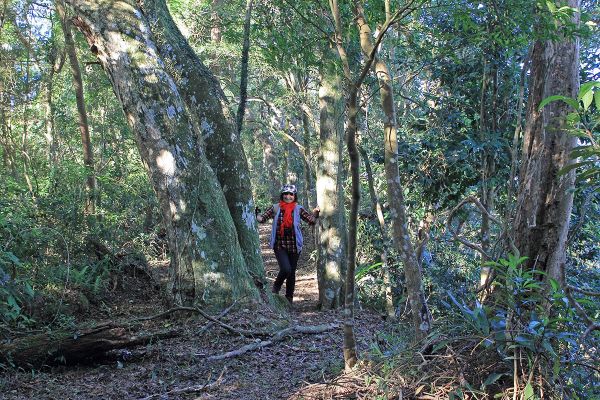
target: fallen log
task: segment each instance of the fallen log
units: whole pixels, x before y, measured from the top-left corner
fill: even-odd
[[[266,334],[259,331],[238,330],[218,320],[233,308],[235,303],[215,318],[198,308],[186,307],[176,307],[152,316],[142,317],[132,321],[117,323],[107,323],[88,328],[77,328],[70,330],[61,330],[18,338],[6,343],[0,343],[0,362],[15,366],[27,368],[36,368],[47,365],[69,365],[103,359],[107,357],[115,358],[112,350],[129,348],[149,343],[154,340],[176,337],[181,333],[181,329],[163,331],[135,336],[132,332],[140,329],[140,323],[160,318],[179,312],[192,312],[197,313],[212,322],[223,327],[236,334],[248,336]]]
[[[8,343],[0,343],[0,362],[5,362],[11,365],[28,368],[35,368],[46,365],[65,364],[69,365],[103,358],[104,354],[111,350],[126,348],[149,343],[154,340],[174,337],[180,334],[180,329],[141,335],[131,335],[129,327],[119,326],[111,323],[80,330],[65,330],[23,337]]]

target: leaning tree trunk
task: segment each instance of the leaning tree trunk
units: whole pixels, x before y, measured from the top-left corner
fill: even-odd
[[[411,308],[414,327],[418,338],[425,337],[431,328],[431,316],[428,309],[423,289],[421,269],[408,231],[406,210],[398,167],[398,151],[396,117],[391,78],[387,65],[377,57],[373,63],[373,68],[378,78],[381,97],[381,103],[384,114],[384,164],[388,193],[388,201],[390,205],[390,213],[392,221],[393,241],[396,248],[402,257],[406,279],[406,285]],[[372,33],[364,17],[363,9],[359,2],[354,1],[355,17],[360,34],[360,43],[363,52],[367,58],[373,52]]]
[[[232,119],[226,114],[227,110],[225,96],[216,78],[203,64],[179,30],[172,18],[164,0],[148,0],[142,3],[142,11],[150,22],[151,33],[156,39],[157,48],[167,71],[173,78],[178,90],[182,97],[192,121],[201,132],[206,148],[206,156],[220,183],[236,228],[238,238],[247,267],[259,287],[264,285],[264,271],[254,210],[254,205],[246,156]]]
[[[168,236],[172,271],[171,290],[175,303],[189,304],[197,300],[215,303],[223,302],[250,293],[256,293],[243,259],[234,224],[216,176],[207,160],[199,132],[186,112],[185,105],[174,81],[165,70],[147,20],[135,1],[67,0],[76,13],[75,24],[82,32],[107,73],[130,126],[135,134],[140,154],[158,198]],[[214,87],[203,87],[209,96]]]
[[[317,202],[321,210],[319,220],[317,272],[319,295],[319,305],[321,309],[332,309],[342,306],[344,301],[343,289],[344,283],[346,250],[344,216],[343,190],[341,177],[343,138],[343,131],[336,122],[343,112],[340,90],[341,81],[333,71],[325,66],[321,78],[319,91],[320,115],[319,149],[317,159],[317,176],[316,180],[317,194]]]
[[[552,102],[543,109],[539,111],[539,103],[548,96],[559,95],[576,98],[579,87],[579,41],[577,37],[567,38],[563,37],[557,41],[537,41],[534,45],[531,60],[531,76],[526,126],[525,128],[516,212],[514,223],[515,244],[522,256],[528,256],[527,266],[546,272],[546,277],[562,282],[564,269],[567,236],[573,199],[574,171],[562,175],[559,171],[571,162],[569,154],[576,143],[576,138],[569,135],[565,117],[571,110],[564,102]],[[578,9],[580,0],[569,0],[567,5]],[[573,21],[578,23],[578,13]]]
[[[67,17],[65,12],[63,0],[55,0],[55,6],[60,18],[65,41],[65,49],[68,56],[71,69],[76,100],[80,133],[82,144],[84,165],[87,173],[86,182],[86,195],[85,214],[95,214],[96,184],[93,155],[86,109],[83,90],[83,83],[71,28],[71,22]]]

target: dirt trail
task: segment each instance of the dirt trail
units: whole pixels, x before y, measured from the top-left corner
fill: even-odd
[[[131,356],[88,366],[68,367],[55,367],[34,373],[9,371],[0,376],[0,398],[7,399],[227,399],[260,400],[302,398],[327,398],[311,390],[308,397],[307,387],[313,384],[327,381],[339,374],[343,368],[341,329],[317,334],[297,335],[259,350],[221,361],[207,361],[207,357],[231,351],[259,340],[235,336],[215,326],[206,328],[206,320],[191,317],[186,320],[179,319],[151,321],[147,328],[153,330],[179,325],[183,331],[179,337],[132,349]],[[292,324],[307,326],[341,321],[341,313],[337,311],[316,311],[318,297],[315,264],[310,259],[314,241],[310,228],[306,227],[307,245],[299,263],[294,310],[289,313],[279,313],[262,304],[237,307],[222,320],[239,328],[280,330]],[[157,295],[141,288],[118,295],[105,301],[95,316],[97,320],[151,315],[164,308]],[[376,314],[361,310],[355,318],[359,352],[369,349],[373,333],[383,328],[381,320]],[[261,246],[268,280],[272,283],[278,271],[277,263],[268,244],[269,225],[261,225]],[[336,398],[353,398],[345,396]]]

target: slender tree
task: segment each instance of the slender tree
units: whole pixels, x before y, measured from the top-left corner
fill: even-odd
[[[431,318],[425,298],[422,282],[422,273],[407,226],[406,206],[398,168],[398,147],[396,113],[390,72],[385,62],[376,56],[372,41],[372,32],[365,18],[362,3],[358,0],[354,0],[354,7],[355,19],[359,30],[361,47],[365,57],[374,57],[372,67],[378,79],[381,98],[381,104],[384,114],[384,164],[392,224],[394,246],[402,256],[407,284],[407,290],[412,313],[414,327],[418,338],[424,337],[431,328]],[[391,21],[385,21],[388,26]]]
[[[77,107],[79,128],[80,132],[83,152],[84,165],[87,173],[86,184],[86,190],[87,194],[85,208],[86,214],[95,214],[96,180],[94,168],[94,162],[93,151],[90,136],[88,120],[83,90],[83,82],[79,63],[76,52],[74,39],[71,28],[71,23],[66,14],[64,4],[64,0],[55,0],[55,6],[60,19],[65,41],[65,49],[68,57],[72,75]]]

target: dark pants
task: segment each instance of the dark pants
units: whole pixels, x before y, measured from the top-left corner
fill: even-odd
[[[295,285],[295,277],[297,265],[299,257],[299,253],[293,253],[281,248],[279,248],[274,250],[276,258],[278,262],[280,270],[273,286],[273,292],[278,293],[285,279],[286,281],[286,297],[291,300],[293,296]]]

